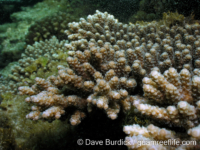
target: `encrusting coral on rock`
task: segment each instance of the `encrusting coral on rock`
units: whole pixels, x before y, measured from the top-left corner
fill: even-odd
[[[81,18],[79,22],[75,22],[69,23],[69,30],[65,31],[71,43],[64,45],[69,49],[67,61],[70,68],[58,65],[58,75],[53,75],[45,79],[39,77],[35,78],[35,84],[31,87],[23,86],[19,87],[19,93],[23,95],[31,95],[25,101],[33,103],[32,110],[26,117],[34,120],[43,119],[58,119],[62,117],[70,106],[75,108],[70,120],[72,125],[78,125],[88,112],[91,112],[94,106],[104,110],[110,119],[116,119],[120,110],[127,111],[133,106],[136,112],[151,117],[153,122],[159,121],[159,123],[169,127],[180,127],[188,130],[188,135],[198,140],[200,136],[199,132],[200,128],[198,127],[199,121],[200,72],[198,68],[200,67],[200,25],[196,24],[180,26],[176,25],[169,27],[162,25],[158,27],[157,22],[152,22],[142,26],[138,24],[124,24],[120,23],[110,14],[97,11],[94,15],[90,15],[85,19]],[[163,140],[175,138],[182,138],[167,129],[162,129],[150,124],[147,128],[134,125],[131,127],[125,127],[124,132],[130,135],[127,139],[132,140],[148,139]],[[129,149],[136,149],[133,142]],[[137,128],[139,128],[131,133],[132,128]],[[143,96],[139,93],[143,89]],[[152,128],[157,134],[150,131]],[[166,149],[161,145],[160,149]],[[139,133],[140,127],[143,131]],[[155,138],[155,134],[159,135]]]

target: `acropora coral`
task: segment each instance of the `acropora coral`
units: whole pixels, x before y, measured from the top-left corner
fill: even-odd
[[[34,43],[32,46],[28,45],[24,53],[21,54],[21,58],[18,61],[18,62],[11,66],[11,72],[8,72],[7,75],[2,75],[2,77],[0,80],[1,85],[0,88],[0,92],[2,93],[6,92],[17,93],[17,90],[19,86],[26,85],[31,85],[34,83],[34,79],[37,77],[41,77],[46,78],[51,75],[53,74],[57,74],[58,70],[57,69],[57,65],[61,65],[68,66],[68,65],[65,60],[68,55],[67,52],[68,51],[66,47],[64,45],[69,42],[66,40],[59,41],[54,35],[51,39]],[[6,80],[4,79],[7,78]]]
[[[89,15],[87,19],[81,18],[79,22],[73,22],[68,24],[69,28],[66,32],[71,43],[64,45],[69,50],[67,60],[70,68],[58,65],[58,75],[51,76],[46,79],[36,77],[34,85],[30,87],[26,86],[19,87],[19,94],[28,95],[26,102],[33,104],[32,111],[25,117],[35,120],[41,119],[45,120],[62,119],[68,109],[74,110],[70,120],[72,125],[77,125],[96,107],[103,110],[110,119],[116,119],[120,111],[127,112],[134,108],[136,114],[147,116],[152,120],[147,120],[148,127],[142,127],[138,125],[124,126],[124,132],[129,135],[125,140],[129,142],[128,149],[154,148],[150,145],[138,146],[135,141],[142,140],[158,140],[179,139],[180,141],[187,136],[187,140],[194,139],[198,142],[200,138],[199,117],[199,110],[200,64],[200,59],[199,55],[200,47],[200,25],[196,24],[185,24],[181,26],[172,24],[172,26],[160,25],[158,29],[158,22],[151,22],[141,26],[138,24],[124,24],[119,22],[110,14],[97,11],[94,15]],[[194,147],[194,145],[185,146],[183,145],[171,145],[171,148],[188,149]],[[185,133],[180,133],[173,131],[173,127],[184,129]],[[165,149],[169,148],[164,145],[154,146],[158,149]]]
[[[52,15],[48,16],[36,21],[35,23],[30,26],[28,33],[26,36],[26,43],[30,45],[37,41],[45,41],[45,39],[49,39],[53,36],[55,36],[60,40],[67,39],[66,33],[65,35],[63,31],[67,29],[67,25],[70,21],[74,21],[77,19],[73,17],[73,16],[68,13],[60,12],[59,12]]]
[[[186,24],[181,25],[172,23],[160,25],[159,22],[144,23],[143,25],[137,24],[123,24],[106,12],[96,11],[95,15],[89,15],[87,19],[81,18],[79,22],[73,22],[68,24],[68,28],[65,32],[71,42],[63,41],[58,41],[55,36],[49,40],[37,42],[32,46],[28,46],[22,57],[19,61],[19,65],[13,68],[9,78],[15,81],[7,86],[1,87],[1,92],[9,91],[18,92],[25,98],[26,103],[22,103],[22,99],[19,101],[13,101],[7,101],[3,100],[1,106],[10,109],[11,116],[21,113],[12,113],[13,110],[7,106],[12,103],[17,105],[18,109],[22,111],[23,117],[22,122],[26,120],[30,125],[32,121],[24,118],[27,112],[26,118],[36,120],[59,121],[70,117],[69,121],[72,125],[76,125],[80,124],[82,120],[97,109],[103,110],[108,117],[114,120],[118,117],[121,112],[134,115],[132,119],[135,124],[124,126],[124,131],[128,136],[124,139],[130,143],[126,146],[130,149],[143,149],[147,148],[162,149],[188,149],[195,148],[195,146],[173,145],[169,146],[161,145],[156,146],[146,145],[141,146],[137,145],[137,141],[144,140],[166,140],[173,139],[181,141],[184,140],[195,140],[199,143],[200,137],[199,115],[200,79],[200,24]],[[52,67],[57,67],[56,71],[49,71],[50,74],[44,77],[43,73]],[[21,131],[17,130],[17,127],[22,125],[17,122],[13,134],[20,134]],[[49,62],[55,62],[55,64],[48,66]],[[31,113],[27,109],[31,104]],[[5,100],[8,95],[1,95]],[[27,135],[23,134],[26,139]],[[142,115],[142,119],[138,118]],[[181,134],[179,130],[183,131]]]

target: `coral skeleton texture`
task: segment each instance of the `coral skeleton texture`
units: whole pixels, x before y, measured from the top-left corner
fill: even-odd
[[[152,22],[145,25],[135,24],[125,24],[121,23],[110,14],[97,11],[94,15],[89,15],[87,19],[81,18],[79,22],[68,23],[69,29],[65,31],[71,43],[64,45],[69,51],[67,61],[69,68],[62,66],[58,66],[58,75],[48,77],[48,79],[36,78],[35,83],[32,87],[23,86],[19,87],[19,93],[31,95],[25,101],[33,103],[32,112],[27,115],[27,118],[35,120],[44,118],[49,119],[53,118],[58,119],[66,112],[69,107],[75,107],[74,112],[70,120],[72,125],[78,125],[85,116],[87,112],[91,112],[95,106],[104,110],[110,119],[116,119],[120,111],[128,111],[131,107],[135,109],[135,113],[142,114],[152,118],[152,122],[156,122],[171,127],[181,127],[188,131],[188,136],[196,140],[200,139],[199,115],[200,103],[200,37],[200,25],[196,24],[184,24],[184,26],[174,25],[170,27],[163,25],[158,26],[157,22]],[[124,127],[124,132],[129,135],[125,140],[132,141],[132,145],[128,146],[129,149],[141,149],[145,148],[160,149],[168,149],[163,145],[152,147],[140,147],[134,146],[136,140],[160,140],[175,139],[180,138],[174,132],[164,128],[160,129],[152,124],[146,127],[140,127],[139,125],[127,126]],[[180,149],[189,149],[189,147],[180,147]],[[143,90],[143,94],[139,93]]]

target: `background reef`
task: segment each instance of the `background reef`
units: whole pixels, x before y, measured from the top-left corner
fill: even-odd
[[[168,125],[158,122],[147,115],[135,114],[135,108],[140,110],[139,106],[135,104],[134,108],[130,109],[125,113],[121,110],[117,114],[117,119],[113,120],[107,117],[109,111],[105,110],[105,113],[94,106],[92,113],[85,112],[86,118],[76,120],[81,120],[81,123],[75,127],[70,124],[70,118],[74,111],[73,107],[65,110],[67,115],[65,115],[59,120],[50,119],[34,121],[25,118],[32,110],[32,105],[24,101],[28,96],[17,95],[19,86],[33,86],[37,77],[43,78],[47,80],[49,76],[53,75],[58,76],[59,72],[58,65],[63,65],[66,69],[69,65],[73,69],[73,65],[66,61],[68,56],[74,57],[70,44],[75,48],[84,49],[85,40],[79,43],[73,42],[73,34],[77,34],[76,26],[68,26],[68,22],[78,22],[80,18],[85,18],[89,15],[94,14],[96,10],[105,11],[115,16],[118,20],[127,25],[121,27],[124,31],[125,26],[129,26],[129,21],[138,28],[143,27],[150,28],[148,21],[156,21],[151,23],[153,29],[148,30],[160,30],[166,34],[168,29],[176,25],[181,35],[174,37],[177,41],[184,37],[183,35],[186,23],[198,25],[199,15],[199,1],[195,0],[192,3],[186,0],[182,1],[176,0],[160,0],[155,2],[154,0],[119,0],[115,1],[103,0],[45,0],[43,1],[9,1],[11,2],[1,1],[0,7],[2,12],[0,30],[0,66],[1,70],[0,89],[0,149],[24,149],[48,149],[52,148],[63,149],[93,149],[93,146],[77,146],[77,139],[91,139],[95,140],[114,139],[112,140],[124,139],[126,135],[126,129],[122,130],[124,125],[138,124],[141,126],[146,126],[153,123],[161,128],[167,128],[169,130],[178,130],[179,133],[183,132],[186,133],[187,127],[168,127]],[[142,80],[135,74],[137,84],[135,94],[143,95]],[[100,146],[94,148],[101,149],[127,149],[126,146]],[[85,37],[82,30],[82,38],[90,39],[95,36],[88,32]],[[60,93],[65,92],[68,87],[59,86]],[[163,63],[169,63],[165,58],[170,56],[162,55]],[[190,58],[185,51],[184,56],[186,61]],[[127,102],[122,100],[123,108],[127,107]],[[193,33],[193,28],[188,27],[186,31]],[[139,127],[134,127],[140,131],[148,130]],[[188,37],[189,44],[193,41],[192,37]],[[77,53],[76,56],[82,57],[82,53]],[[97,30],[101,33],[101,28],[96,26]],[[141,63],[135,62],[135,68]],[[139,76],[144,74],[138,70]],[[180,46],[175,48],[182,51]],[[68,35],[63,31],[68,30]],[[148,37],[153,39],[153,34]],[[123,45],[123,41],[117,45]],[[148,98],[148,90],[147,93],[145,98]],[[165,50],[170,51],[170,45],[169,48]],[[189,134],[192,135],[192,129]],[[138,36],[134,37],[139,40]],[[119,57],[123,56],[122,52]],[[122,35],[122,31],[118,31]],[[148,43],[150,47],[152,43]],[[120,60],[122,64],[124,60]],[[108,41],[109,35],[106,38]],[[173,35],[173,32],[169,34]]]

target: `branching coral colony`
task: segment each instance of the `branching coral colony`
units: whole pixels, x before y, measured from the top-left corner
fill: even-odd
[[[67,59],[70,68],[58,66],[58,75],[49,77],[48,79],[36,78],[35,83],[32,87],[23,86],[19,88],[19,93],[31,95],[25,101],[33,103],[32,110],[26,117],[35,120],[43,118],[49,119],[54,118],[59,119],[71,105],[76,108],[70,120],[72,125],[76,125],[80,123],[81,119],[85,117],[85,111],[91,112],[93,107],[97,107],[104,110],[110,119],[116,119],[121,108],[124,112],[134,107],[136,112],[151,117],[153,122],[166,123],[169,127],[173,126],[185,128],[188,132],[188,139],[200,140],[199,113],[200,103],[199,99],[200,95],[200,58],[200,25],[195,24],[191,25],[179,26],[175,25],[170,28],[163,25],[157,27],[157,23],[153,22],[143,26],[136,24],[129,25],[120,23],[110,14],[97,11],[94,15],[89,15],[86,20],[81,18],[79,22],[69,23],[69,28],[66,32],[71,43],[66,45],[70,55]],[[127,145],[129,149],[143,149],[147,148],[162,149],[168,149],[170,146],[160,145],[138,145],[136,141],[143,140],[160,140],[177,139],[181,138],[178,134],[164,128],[162,129],[151,124],[147,127],[140,127],[139,125],[125,126],[123,131],[127,134],[126,141],[130,143]],[[136,86],[143,88],[144,95],[134,95],[133,92]],[[191,147],[182,145],[179,149],[187,149]],[[178,145],[171,145],[174,149]]]

